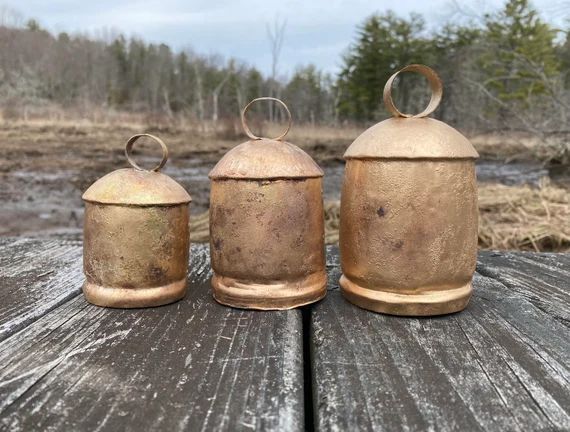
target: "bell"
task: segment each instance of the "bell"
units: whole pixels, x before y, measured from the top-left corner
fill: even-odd
[[[341,290],[346,299],[363,308],[392,315],[425,316],[451,313],[465,309],[472,292],[472,278],[476,263],[478,233],[478,214],[475,163],[478,154],[466,137],[443,122],[428,117],[439,105],[443,93],[442,84],[436,73],[426,66],[413,64],[393,74],[384,87],[384,103],[394,117],[376,124],[357,137],[344,154],[346,162],[345,174],[341,196],[340,243],[342,274],[340,281]],[[391,95],[392,82],[401,72],[412,71],[423,74],[429,81],[432,91],[431,99],[427,108],[418,115],[403,114],[395,107]]]
[[[303,150],[283,140],[291,126],[291,115],[285,104],[277,99],[265,97],[252,100],[242,111],[242,124],[250,140],[230,150],[210,172],[211,185],[210,200],[210,247],[213,272],[212,284],[214,297],[219,303],[234,307],[266,310],[289,309],[317,301],[326,295],[326,281],[324,247],[324,220],[322,194],[322,170]],[[282,104],[289,117],[289,124],[286,131],[276,138],[271,139],[255,136],[248,127],[245,116],[250,106],[258,100],[271,100]]]
[[[126,145],[125,154],[132,167],[114,171],[101,178],[88,188],[82,197],[85,202],[84,231],[84,272],[86,276],[83,291],[88,301],[99,306],[126,308],[157,306],[173,302],[185,297],[189,254],[189,205],[191,198],[184,188],[171,178],[159,172],[168,159],[168,148],[159,138],[146,134],[139,134],[130,138]],[[131,158],[132,147],[137,140],[145,136],[151,138],[160,144],[163,152],[162,161],[150,171],[140,168]]]

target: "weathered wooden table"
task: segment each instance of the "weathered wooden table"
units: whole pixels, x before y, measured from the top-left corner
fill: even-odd
[[[326,300],[302,310],[267,312],[236,310],[217,305],[210,296],[208,248],[202,245],[193,246],[189,292],[183,301],[161,308],[134,310],[104,309],[87,304],[82,295],[81,243],[52,240],[0,238],[0,428],[15,431],[50,430],[284,430],[430,430],[493,431],[570,430],[570,255],[481,252],[475,283],[475,295],[465,312],[444,317],[416,319],[384,316],[359,309],[343,300],[338,290],[339,265],[337,248],[328,248],[329,292]]]

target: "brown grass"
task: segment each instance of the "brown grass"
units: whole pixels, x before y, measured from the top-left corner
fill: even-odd
[[[479,245],[482,249],[551,251],[564,252],[570,251],[570,198],[566,189],[552,186],[545,179],[537,190],[525,186],[483,185],[479,187]],[[328,245],[338,243],[338,234],[340,219],[340,206],[338,201],[325,203],[325,240]],[[208,242],[208,213],[206,212],[193,218],[191,225],[192,242]]]
[[[568,190],[551,185],[547,179],[543,179],[538,189],[534,189],[527,186],[517,187],[498,185],[487,185],[479,187],[479,206],[480,212],[479,235],[479,242],[481,247],[487,249],[505,249],[570,252],[570,197]]]
[[[511,132],[500,133],[496,132],[488,133],[475,134],[469,137],[473,145],[479,153],[481,157],[488,159],[500,159],[510,161],[520,159],[527,159],[534,154],[535,150],[540,144],[538,139],[533,135],[526,133],[509,131]]]
[[[502,133],[497,132],[478,134],[469,137],[482,158],[489,159],[498,159],[507,161],[524,160],[533,160],[545,163],[553,163],[570,164],[570,134],[565,132],[546,134],[541,137],[535,134],[524,132],[506,131]]]
[[[235,145],[247,139],[242,129],[241,122],[238,118],[224,118],[215,123],[209,120],[200,121],[189,115],[181,113],[169,116],[162,114],[125,112],[106,109],[96,109],[73,111],[50,107],[47,111],[36,108],[28,114],[11,117],[7,116],[0,111],[0,128],[28,130],[47,130],[60,131],[64,129],[92,135],[117,131],[137,133],[144,132],[159,134],[164,138],[177,142],[179,137],[184,136],[191,139],[193,143],[212,140]],[[566,134],[554,134],[542,139],[533,134],[527,132],[505,131],[504,133],[498,132],[469,134],[468,136],[482,158],[510,161],[514,160],[567,161],[570,156],[570,136]],[[313,150],[326,155],[326,159],[339,159],[353,140],[370,125],[346,124],[337,126],[294,123],[286,139],[309,151]],[[285,125],[265,122],[252,117],[249,121],[252,131],[257,135],[270,137],[279,135],[284,129]]]

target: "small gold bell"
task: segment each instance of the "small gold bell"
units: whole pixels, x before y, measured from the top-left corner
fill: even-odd
[[[120,169],[110,173],[95,182],[82,196],[85,203],[84,230],[84,271],[87,278],[82,288],[88,301],[99,306],[126,308],[156,306],[176,301],[184,297],[186,289],[189,253],[189,205],[191,198],[184,188],[171,178],[159,172],[168,159],[168,147],[158,138],[145,133],[130,138],[126,145],[125,154],[133,168]],[[150,171],[140,168],[131,158],[130,154],[135,141],[144,136],[152,138],[162,146],[163,154],[161,163]]]
[[[345,153],[346,167],[341,197],[340,240],[341,261],[343,273],[340,282],[343,295],[351,302],[363,308],[388,314],[417,316],[445,314],[462,310],[468,303],[472,291],[471,280],[476,266],[478,216],[475,162],[478,154],[469,141],[459,132],[442,122],[428,117],[440,103],[443,89],[440,79],[432,69],[422,65],[409,65],[393,75],[386,84],[384,91],[384,103],[394,117],[376,124],[357,137]],[[394,107],[391,95],[392,84],[398,74],[407,71],[419,72],[428,78],[433,94],[428,106],[422,113],[415,115],[403,114]]]
[[[283,140],[291,126],[291,115],[285,104],[277,99],[266,97],[252,100],[242,112],[242,124],[250,140],[229,151],[210,172],[211,185],[210,206],[210,239],[211,259],[214,275],[212,279],[213,295],[219,303],[236,307],[258,309],[288,309],[317,301],[326,295],[326,281],[324,247],[324,225],[322,191],[322,170],[303,150]],[[272,139],[256,137],[246,124],[245,115],[250,106],[258,100],[272,100],[282,104],[290,118],[287,130],[277,138]]]

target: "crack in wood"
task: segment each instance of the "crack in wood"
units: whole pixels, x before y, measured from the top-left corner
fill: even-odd
[[[400,318],[377,314],[357,308],[345,301],[336,289],[329,291],[327,298],[312,309],[312,325],[314,388],[317,429],[364,430],[483,430],[487,431],[548,429],[565,430],[570,428],[570,404],[568,330],[556,317],[565,315],[569,304],[568,270],[570,263],[567,256],[528,254],[496,254],[484,252],[480,254],[478,270],[493,277],[475,275],[473,300],[464,312],[449,316],[428,318]],[[535,256],[539,264],[532,266]],[[338,253],[333,248],[328,255]]]

